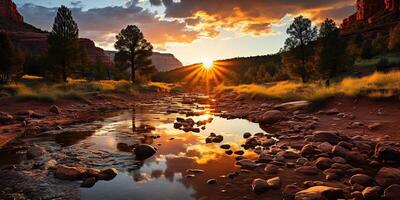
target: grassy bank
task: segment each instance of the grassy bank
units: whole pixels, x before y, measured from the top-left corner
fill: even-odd
[[[360,78],[346,78],[339,82],[333,84],[329,87],[325,87],[323,83],[311,83],[305,84],[297,82],[287,81],[272,83],[261,85],[250,84],[246,85],[230,86],[220,85],[216,88],[218,92],[233,91],[238,93],[245,94],[255,97],[289,99],[317,101],[337,95],[357,96],[360,95],[368,96],[372,98],[386,98],[395,96],[399,96],[400,82],[400,71],[394,71],[389,73],[383,73],[375,72],[374,74]]]
[[[51,83],[47,82],[40,77],[26,76],[19,81],[5,85],[0,86],[0,97],[11,97],[19,101],[32,100],[46,101],[53,102],[62,99],[79,99],[84,100],[85,95],[96,93],[102,93],[107,94],[114,93],[136,95],[142,92],[150,91],[151,92],[170,92],[180,89],[173,84],[169,84],[154,82],[143,84],[135,84],[135,85],[128,81],[113,81],[109,80],[101,81],[73,80],[69,80],[68,83]]]

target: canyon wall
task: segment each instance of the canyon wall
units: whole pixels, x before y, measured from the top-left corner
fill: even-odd
[[[17,10],[17,8],[15,4],[10,0],[0,0],[0,17],[6,18],[10,20],[19,22],[23,22],[23,18]]]

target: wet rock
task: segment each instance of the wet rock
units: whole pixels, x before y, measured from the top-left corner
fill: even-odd
[[[295,172],[307,175],[317,175],[320,171],[319,169],[313,166],[303,166],[298,168],[297,169],[296,167]]]
[[[283,119],[284,118],[284,114],[281,111],[277,110],[270,110],[261,115],[258,120],[259,123],[268,124],[272,124],[277,122]]]
[[[364,199],[369,200],[379,199],[380,198],[379,191],[382,189],[378,186],[374,186],[376,187],[369,187],[365,188],[362,192],[362,194],[364,198]]]
[[[385,161],[389,161],[400,162],[400,149],[387,144],[378,143],[375,148],[375,156],[380,160]]]
[[[0,124],[7,124],[13,121],[14,119],[14,117],[13,116],[9,114],[4,112],[0,112]]]
[[[295,194],[295,200],[335,200],[339,199],[344,198],[343,190],[337,188],[325,186],[315,186],[301,191]]]
[[[27,157],[30,158],[35,158],[43,156],[46,151],[44,148],[37,145],[35,145],[31,147],[27,150]]]
[[[312,140],[315,142],[327,142],[333,145],[335,145],[339,143],[342,139],[339,135],[339,133],[335,131],[315,131],[313,134]]]
[[[87,178],[82,182],[80,186],[84,188],[89,188],[93,187],[96,183],[97,181],[95,177],[91,177]]]
[[[316,167],[322,170],[324,170],[330,168],[331,166],[334,162],[332,159],[324,157],[319,157],[321,158],[318,158],[315,162]]]
[[[279,171],[279,167],[275,165],[271,164],[267,164],[265,168],[264,169],[264,170],[266,173],[271,175],[272,174],[277,174]]]
[[[308,144],[304,146],[303,147],[301,150],[301,155],[304,157],[309,157],[314,155],[320,152],[316,150],[316,147],[310,144]]]
[[[220,148],[225,149],[230,149],[231,146],[228,144],[224,144],[220,146]]]
[[[216,184],[217,182],[217,180],[215,179],[209,179],[208,181],[207,179],[207,184]]]
[[[231,150],[227,150],[224,152],[228,155],[232,155],[233,153],[233,151]]]
[[[251,133],[247,132],[243,134],[243,138],[246,139],[250,137],[251,137]]]
[[[244,151],[242,150],[241,150],[234,151],[234,154],[239,155],[243,155],[244,153]]]
[[[50,112],[56,114],[60,114],[61,113],[61,109],[57,106],[56,105],[52,105],[49,110]]]
[[[55,176],[57,178],[67,180],[77,180],[81,179],[86,171],[84,168],[80,167],[72,167],[64,165],[58,165],[56,169]]]
[[[274,106],[274,109],[279,110],[293,111],[305,109],[310,105],[310,102],[308,101],[292,101],[294,102],[290,102],[279,104]]]
[[[385,187],[389,186],[393,184],[400,184],[400,169],[387,167],[382,167],[378,172],[375,178],[375,181],[381,186]]]
[[[156,153],[156,149],[153,147],[147,144],[141,144],[137,146],[136,146],[134,150],[135,155],[137,160],[144,160],[151,157]]]
[[[398,184],[395,184],[391,185],[387,188],[386,188],[384,192],[383,197],[388,200],[395,200],[399,198],[400,198],[400,185]]]
[[[292,185],[289,185],[285,186],[285,187],[282,192],[283,198],[287,200],[290,200],[295,198],[296,193],[297,193],[303,189],[299,187],[299,186],[291,184]]]
[[[256,179],[254,179],[252,183],[252,189],[254,193],[258,194],[268,191],[270,189],[270,185],[266,182],[266,180],[258,178]]]
[[[258,166],[258,164],[251,160],[247,159],[242,159],[244,160],[237,161],[236,164],[241,166],[244,169],[253,169]]]
[[[271,178],[267,180],[267,184],[268,184],[270,188],[275,189],[279,189],[281,186],[281,181],[280,177],[273,177],[275,178]]]
[[[114,168],[111,168],[104,170],[100,172],[100,176],[99,179],[104,180],[112,180],[116,175],[117,177],[118,171],[118,170]]]
[[[358,184],[364,186],[365,186],[371,183],[372,182],[372,178],[369,176],[365,174],[357,174],[353,175],[350,179],[349,182],[351,185]]]

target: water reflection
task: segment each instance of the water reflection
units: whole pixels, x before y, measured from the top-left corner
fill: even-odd
[[[204,120],[210,117],[215,119],[198,133],[184,132],[173,128],[173,123],[177,117],[186,117],[181,114],[166,113],[168,106],[160,104],[158,105],[143,105],[122,113],[115,117],[105,120],[102,127],[97,130],[94,135],[84,141],[93,145],[88,148],[106,150],[114,153],[123,152],[130,152],[135,144],[142,143],[153,145],[158,149],[157,154],[135,168],[118,167],[121,172],[114,180],[107,182],[100,182],[90,189],[82,189],[81,194],[83,199],[128,199],[132,197],[136,199],[196,199],[209,194],[209,187],[205,184],[208,178],[215,178],[239,169],[234,165],[235,158],[226,154],[224,150],[219,147],[220,144],[205,144],[205,138],[212,132],[224,135],[224,143],[229,143],[234,151],[238,149],[243,141],[242,136],[244,132],[264,132],[258,125],[245,120],[236,119],[229,120],[214,116],[207,108],[196,106],[206,114],[192,118],[196,121]],[[202,169],[206,172],[193,178],[186,178],[188,169]],[[145,126],[155,127],[155,131],[142,131]],[[245,156],[249,157],[256,156],[252,153],[246,152]],[[162,136],[155,139],[154,134]],[[182,105],[176,104],[182,109]],[[189,110],[194,108],[185,108]]]

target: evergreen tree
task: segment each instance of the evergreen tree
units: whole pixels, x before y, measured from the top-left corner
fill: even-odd
[[[153,48],[151,44],[145,39],[143,34],[137,26],[133,25],[129,25],[124,29],[122,29],[120,33],[116,36],[117,41],[114,46],[118,51],[116,54],[114,59],[118,66],[123,69],[130,69],[131,73],[131,78],[133,84],[136,80],[136,72],[139,71],[141,75],[154,72],[155,68],[152,64],[151,57]]]
[[[303,82],[307,82],[311,77],[312,65],[311,58],[313,53],[312,42],[316,40],[317,36],[317,28],[312,26],[312,24],[310,20],[301,16],[295,18],[293,22],[287,30],[287,34],[289,35],[285,42],[285,51],[283,54],[283,58],[284,64],[293,75],[300,76]]]
[[[18,49],[14,47],[10,39],[6,33],[0,33],[0,84],[4,84],[10,81],[12,75],[16,73],[19,69],[17,68],[20,67],[24,61],[23,57],[23,53]]]
[[[61,77],[64,82],[67,82],[67,78],[68,74],[72,69],[79,61],[80,50],[79,39],[78,40],[79,33],[78,26],[74,20],[71,12],[66,6],[61,6],[58,10],[57,14],[54,21],[53,27],[48,39],[49,43],[49,58],[52,65],[48,72],[53,73],[53,77],[58,81]]]

